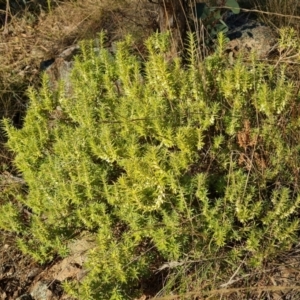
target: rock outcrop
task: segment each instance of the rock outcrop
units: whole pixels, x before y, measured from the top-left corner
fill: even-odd
[[[241,52],[246,55],[253,51],[257,54],[258,58],[263,59],[267,58],[270,53],[276,48],[277,38],[276,32],[270,27],[256,20],[250,19],[245,16],[246,15],[241,14],[236,16],[230,16],[226,21],[227,26],[228,24],[229,29],[226,35],[230,40],[226,47],[227,52],[232,53],[234,57]]]

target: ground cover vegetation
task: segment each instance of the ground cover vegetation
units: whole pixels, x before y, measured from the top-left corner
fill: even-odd
[[[17,129],[9,118],[4,119],[3,124],[8,149],[14,154],[14,166],[22,177],[20,181],[15,180],[3,190],[0,211],[0,225],[3,230],[17,234],[17,242],[20,249],[41,263],[45,263],[57,256],[64,257],[68,255],[67,241],[88,234],[94,242],[85,267],[88,272],[82,282],[70,281],[64,283],[65,290],[76,299],[133,299],[147,293],[146,282],[153,282],[155,277],[162,278],[152,294],[165,299],[205,297],[226,293],[225,289],[237,275],[255,274],[265,263],[292,249],[299,238],[299,87],[290,64],[299,62],[299,46],[295,29],[281,28],[278,46],[279,60],[274,64],[258,60],[254,53],[246,59],[242,53],[235,61],[229,60],[224,52],[226,41],[223,34],[219,34],[214,53],[202,59],[195,34],[189,33],[185,46],[186,54],[181,58],[168,56],[171,40],[169,34],[154,34],[145,41],[145,56],[140,56],[133,49],[133,40],[129,35],[117,44],[116,54],[105,48],[105,33],[100,33],[96,51],[93,40],[81,42],[81,54],[76,58],[71,77],[71,90],[61,82],[57,90],[51,90],[47,76],[43,74],[41,87],[28,89],[28,108],[21,128]]]

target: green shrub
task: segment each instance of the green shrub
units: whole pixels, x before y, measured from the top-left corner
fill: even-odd
[[[298,193],[299,142],[298,99],[293,83],[288,80],[284,68],[275,68],[259,62],[252,56],[251,61],[245,62],[240,58],[232,65],[223,53],[224,37],[219,35],[217,52],[199,62],[194,37],[191,33],[187,62],[184,68],[179,58],[169,62],[165,59],[169,44],[169,36],[156,34],[145,43],[149,55],[145,62],[131,52],[131,38],[118,44],[116,55],[112,54],[102,46],[96,52],[92,43],[82,43],[82,55],[77,57],[71,78],[72,88],[67,93],[62,82],[58,91],[51,91],[45,75],[41,91],[29,90],[30,104],[22,129],[17,129],[4,119],[5,130],[9,138],[8,146],[15,154],[15,163],[27,184],[27,192],[19,195],[17,200],[32,212],[30,221],[21,226],[18,208],[8,202],[2,205],[0,225],[7,230],[7,220],[11,221],[11,230],[20,232],[19,247],[43,263],[56,255],[67,256],[66,242],[87,230],[93,234],[97,246],[90,251],[86,267],[89,272],[82,283],[71,282],[65,283],[66,291],[80,299],[130,299],[141,292],[141,283],[165,262],[206,261],[222,253],[227,255],[222,267],[232,267],[243,257],[247,266],[257,266],[267,258],[291,247],[297,238],[300,197]],[[186,278],[181,265],[170,271],[165,291],[177,289],[184,293],[190,288],[181,284]],[[214,274],[213,264],[209,264],[207,274]]]

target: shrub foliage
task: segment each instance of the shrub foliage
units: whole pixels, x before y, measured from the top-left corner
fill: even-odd
[[[43,263],[56,255],[67,256],[67,241],[87,232],[94,237],[95,243],[85,267],[89,272],[82,283],[71,282],[65,283],[66,291],[80,299],[130,299],[140,293],[143,281],[150,277],[164,262],[206,261],[222,253],[227,255],[224,265],[232,266],[243,258],[248,267],[259,265],[267,258],[291,247],[297,238],[300,197],[298,191],[299,182],[300,148],[299,96],[284,67],[275,67],[257,61],[254,54],[245,62],[240,56],[234,63],[228,61],[224,53],[224,37],[219,35],[217,51],[203,61],[198,60],[196,41],[191,33],[184,65],[180,59],[166,59],[169,46],[169,36],[156,34],[145,43],[148,55],[145,61],[132,52],[130,37],[118,44],[116,54],[103,47],[104,35],[100,34],[100,48],[95,50],[93,42],[83,42],[81,55],[77,57],[71,78],[71,90],[62,81],[57,91],[50,90],[48,79],[44,74],[42,88],[38,91],[29,89],[30,103],[22,130],[14,128],[8,120],[4,120],[4,127],[9,139],[8,146],[15,154],[15,163],[26,183],[26,189],[18,192],[16,198],[19,205],[13,205],[11,197],[1,206],[0,227],[19,233],[19,247]],[[171,269],[166,286],[173,290],[185,278],[181,268],[189,269],[186,264],[178,264],[177,268]],[[24,219],[20,207],[24,207],[31,212],[30,218]],[[179,291],[184,292],[189,287],[182,285]],[[211,263],[207,272],[215,272]]]

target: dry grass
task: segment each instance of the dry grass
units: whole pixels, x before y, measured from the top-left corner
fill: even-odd
[[[186,278],[186,285],[190,286],[190,292],[182,294],[176,292],[168,293],[163,296],[159,293],[156,297],[150,299],[159,300],[198,299],[196,300],[208,299],[215,300],[220,299],[224,300],[257,299],[268,299],[272,300],[291,299],[300,299],[300,287],[299,283],[300,277],[300,264],[299,257],[300,249],[298,244],[294,249],[279,255],[276,260],[269,262],[256,270],[250,269],[247,273],[247,268],[243,266],[243,260],[235,267],[225,269],[218,263],[216,258],[214,262],[215,274],[210,274],[210,277],[206,278],[204,277],[206,273],[205,266],[207,262],[203,261],[199,261],[198,265],[194,265],[193,269],[198,271],[198,277],[191,273],[191,268]],[[212,281],[215,283],[215,287],[210,289]],[[212,267],[209,263],[206,267]],[[193,278],[193,282],[189,281]]]
[[[297,1],[289,0],[250,0],[251,5],[253,9],[257,10],[259,12],[256,12],[261,19],[265,23],[272,26],[276,28],[287,27],[294,27],[299,33],[300,25],[300,5]]]

